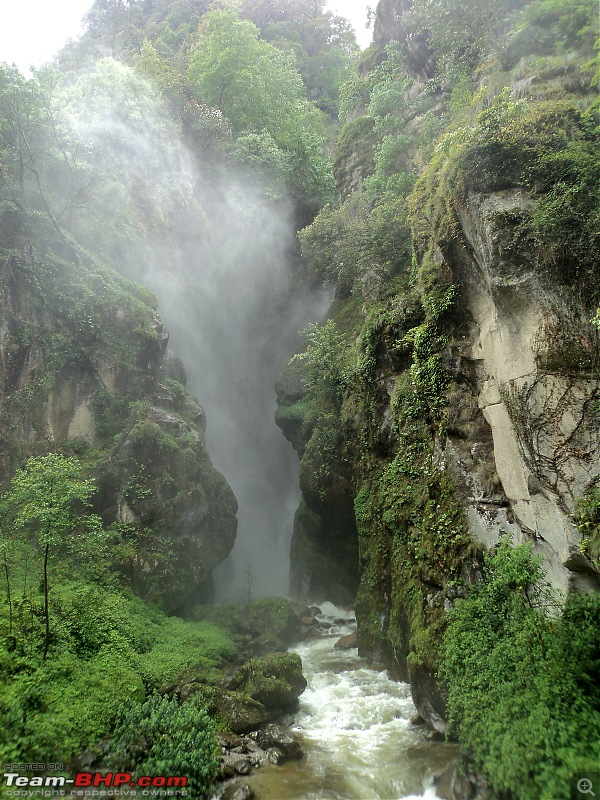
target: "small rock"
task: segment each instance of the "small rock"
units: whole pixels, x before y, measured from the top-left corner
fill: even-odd
[[[358,635],[355,631],[354,633],[350,634],[339,639],[334,645],[334,649],[342,650],[346,650],[358,647]]]
[[[271,724],[260,730],[254,734],[257,744],[267,752],[270,748],[276,748],[281,751],[287,760],[300,759],[304,756],[299,744],[286,729],[280,726]]]
[[[440,732],[436,730],[429,730],[426,737],[430,741],[437,742],[441,742],[445,741],[445,735]]]
[[[475,792],[475,788],[469,779],[465,774],[461,763],[454,762],[447,767],[435,780],[436,794],[443,800],[472,800]]]
[[[410,724],[414,726],[424,725],[424,721],[419,713],[420,712],[414,712],[416,713],[412,715],[410,719]]]
[[[218,778],[221,781],[231,778],[235,775],[235,771],[232,765],[227,763],[222,763],[219,768]]]
[[[234,734],[224,733],[219,735],[218,740],[219,745],[228,749],[231,750],[242,745],[242,739]]]
[[[238,761],[237,761],[232,765],[235,772],[241,775],[248,775],[251,771],[251,765],[248,759],[243,759]]]
[[[249,737],[244,737],[244,746],[247,752],[252,753],[259,751],[261,748]]]
[[[275,747],[267,749],[266,754],[267,760],[274,765],[278,765],[284,763],[286,759],[282,751]]]
[[[259,749],[258,751],[251,754],[250,755],[248,760],[253,768],[257,768],[263,766],[267,760],[267,756],[263,751]]]
[[[231,800],[257,800],[257,796],[253,789],[247,784],[244,784],[236,789],[235,793],[231,796]]]

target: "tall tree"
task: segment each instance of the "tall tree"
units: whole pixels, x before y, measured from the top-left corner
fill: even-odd
[[[293,53],[285,53],[259,37],[259,30],[252,22],[240,19],[236,12],[229,10],[215,10],[206,15],[201,26],[201,36],[190,58],[189,77],[194,91],[201,102],[221,110],[238,138],[253,134],[262,137],[263,151],[267,139],[282,151],[285,177],[302,216],[309,220],[331,196],[333,187],[331,167],[324,150],[325,140],[323,114],[307,100],[303,81],[295,66]],[[271,146],[267,147],[269,163],[273,163],[273,151]]]
[[[25,532],[32,536],[36,547],[42,557],[45,631],[43,650],[43,659],[47,657],[50,640],[49,588],[48,574],[49,559],[62,548],[81,553],[88,541],[102,537],[102,523],[98,516],[89,513],[90,498],[96,490],[94,483],[82,477],[82,468],[77,459],[64,457],[56,452],[43,457],[29,459],[25,467],[17,472],[11,482],[10,489],[2,499],[2,504],[9,510],[15,529]]]

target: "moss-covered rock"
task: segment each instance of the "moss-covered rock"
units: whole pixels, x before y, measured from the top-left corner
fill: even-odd
[[[266,656],[262,658],[252,659],[244,664],[227,684],[228,689],[244,693],[265,706],[269,710],[278,709],[283,711],[295,705],[299,697],[308,685],[302,673],[302,662],[300,656],[295,653],[281,653]]]
[[[0,441],[0,482],[7,479],[26,458],[55,448],[80,457],[99,485],[94,507],[114,533],[110,555],[132,589],[173,612],[200,586],[233,547],[236,531],[236,501],[224,478],[213,468],[204,443],[205,415],[198,402],[185,391],[185,369],[167,349],[169,335],[156,311],[156,300],[148,290],[125,279],[85,251],[45,217],[5,204],[0,210]]]
[[[278,651],[286,651],[289,645],[298,639],[302,626],[302,618],[305,614],[305,609],[294,604],[285,598],[265,597],[242,604],[218,605],[197,605],[190,609],[190,615],[196,619],[210,621],[227,629],[231,633],[243,652],[257,656]]]
[[[598,305],[598,106],[592,84],[591,3],[577,1],[567,7],[541,0],[517,18],[509,7],[482,8],[454,29],[445,23],[460,18],[464,7],[447,3],[443,26],[430,4],[385,0],[378,5],[374,47],[367,53],[335,165],[345,200],[340,210],[327,209],[300,238],[316,277],[337,283],[337,298],[320,338],[312,333],[300,358],[309,369],[305,395],[280,397],[282,426],[301,456],[302,503],[297,513],[291,551],[297,591],[327,591],[328,573],[338,583],[354,574],[347,555],[353,552],[359,579],[356,603],[360,652],[388,664],[401,678],[411,681],[418,711],[433,729],[445,730],[445,692],[436,678],[443,657],[441,647],[452,607],[480,579],[484,551],[508,534],[514,542],[531,541],[554,585],[567,592],[599,588],[595,559],[595,511],[589,499],[598,480],[598,331],[590,321]],[[501,12],[503,23],[517,25],[485,60],[485,40]],[[580,512],[588,538],[582,545],[572,517],[586,489],[588,500]],[[374,170],[363,187],[350,179],[362,157]],[[318,359],[337,368],[321,376],[309,366]],[[529,35],[535,36],[536,60],[522,50]],[[542,34],[544,19],[556,35]]]

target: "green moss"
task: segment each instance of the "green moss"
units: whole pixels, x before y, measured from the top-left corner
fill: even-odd
[[[435,466],[432,443],[422,422],[403,423],[398,453],[391,463],[363,486],[354,503],[358,528],[362,577],[357,602],[357,615],[361,629],[387,643],[400,662],[411,654],[412,664],[420,664],[435,672],[440,662],[440,633],[445,623],[443,596],[440,604],[431,603],[428,594],[433,586],[439,592],[461,582],[464,563],[478,558],[478,551],[469,534],[467,520],[447,474]]]
[[[294,703],[306,686],[306,681],[302,673],[302,662],[300,656],[295,653],[281,653],[261,658],[249,659],[228,684],[228,688],[245,694],[268,708],[283,708]]]
[[[375,138],[373,134],[374,119],[367,116],[362,116],[357,119],[343,126],[338,138],[335,161],[333,167],[337,187],[341,192],[346,193],[352,188],[359,176],[362,180],[373,172],[374,166]]]
[[[513,221],[513,248],[528,250],[530,260],[542,275],[549,275],[565,284],[584,286],[594,273],[597,253],[599,248],[598,233],[600,138],[592,116],[572,101],[560,97],[527,103],[513,99],[506,88],[494,100],[491,106],[464,125],[447,134],[439,143],[436,154],[418,181],[411,199],[411,221],[418,261],[417,279],[422,289],[444,282],[443,261],[439,260],[436,274],[435,252],[448,246],[457,232],[457,206],[466,203],[469,191],[492,192],[514,187],[529,191],[532,201],[531,209]],[[424,284],[424,269],[429,271]]]

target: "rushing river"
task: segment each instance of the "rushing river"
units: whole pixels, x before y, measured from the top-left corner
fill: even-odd
[[[391,680],[385,671],[378,670],[357,655],[356,650],[334,650],[336,640],[355,630],[353,614],[324,603],[319,620],[331,626],[325,636],[293,648],[301,655],[308,687],[300,699],[300,710],[294,717],[293,729],[301,742],[305,753],[303,760],[279,766],[270,766],[256,772],[251,782],[262,800],[436,800],[432,777],[441,772],[457,752],[452,746],[425,740],[423,728],[411,725],[410,718],[415,712],[408,685]]]

